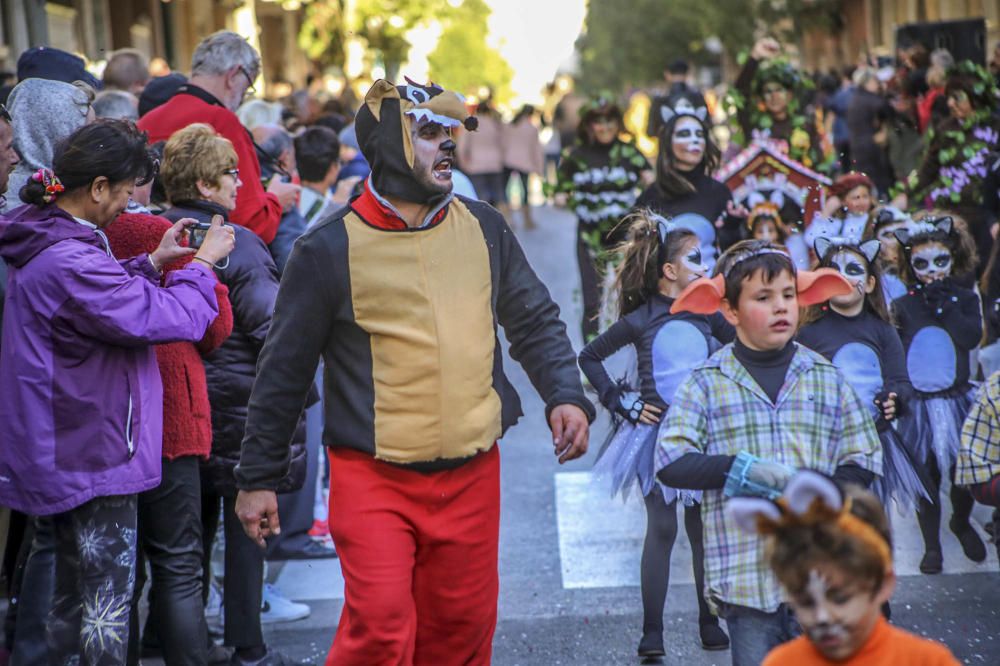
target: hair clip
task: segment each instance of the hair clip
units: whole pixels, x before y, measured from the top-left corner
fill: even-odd
[[[65,191],[65,189],[61,182],[51,169],[41,168],[31,175],[31,179],[36,182],[42,183],[45,189],[46,194],[41,199],[47,204],[54,202],[59,194]]]

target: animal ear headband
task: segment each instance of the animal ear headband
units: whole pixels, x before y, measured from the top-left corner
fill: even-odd
[[[743,530],[752,534],[773,535],[788,527],[806,527],[832,522],[836,528],[860,541],[878,555],[887,570],[892,569],[892,556],[889,543],[874,527],[851,512],[851,498],[845,498],[841,490],[830,478],[809,469],[797,472],[788,483],[781,498],[773,502],[762,498],[738,497],[729,500],[726,505],[726,514]]]
[[[747,260],[766,254],[780,254],[788,258],[787,252],[778,248],[765,246],[756,250],[752,250],[730,262],[726,270],[711,278],[699,278],[690,283],[677,298],[671,308],[671,313],[690,312],[697,314],[712,314],[718,311],[725,294],[725,278],[737,265]],[[813,271],[798,271],[796,275],[796,287],[799,305],[806,306],[825,302],[834,296],[850,294],[854,288],[838,271],[830,268],[820,268]]]
[[[897,229],[893,234],[904,249],[908,255],[913,247],[913,239],[919,235],[924,236],[937,233],[943,234],[946,237],[950,236],[954,230],[953,218],[949,216],[925,219],[918,222],[914,222],[910,228]]]
[[[858,252],[867,259],[869,265],[873,263],[878,255],[881,247],[879,239],[873,239],[864,242],[859,245],[852,243],[847,238],[819,236],[814,243],[814,250],[818,258],[822,261],[832,252],[841,249],[846,249],[852,251]]]
[[[686,98],[682,98],[677,101],[673,107],[666,104],[660,105],[660,115],[665,125],[675,116],[692,116],[696,118],[704,124],[708,114],[707,108],[704,106],[694,107],[692,103]]]

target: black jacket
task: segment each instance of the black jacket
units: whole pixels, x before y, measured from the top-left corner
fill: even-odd
[[[234,321],[232,334],[219,348],[204,358],[212,416],[213,441],[210,459],[203,467],[203,473],[219,493],[235,494],[236,487],[233,472],[239,460],[252,387],[255,379],[257,362],[271,323],[278,287],[278,272],[268,248],[258,236],[244,227],[232,223],[236,237],[235,247],[225,268],[215,268],[220,282],[228,287]],[[294,432],[289,473],[275,486],[278,491],[286,492],[300,488],[304,482],[306,469],[305,433],[304,420],[300,418]],[[181,202],[163,214],[171,222],[187,217],[208,223],[214,214],[227,215],[224,209],[209,201]]]

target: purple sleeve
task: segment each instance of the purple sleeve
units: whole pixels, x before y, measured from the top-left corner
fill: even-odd
[[[143,253],[130,258],[117,261],[119,264],[131,277],[145,277],[155,284],[159,285],[161,280],[162,275],[154,269],[147,253]]]
[[[66,289],[66,301],[59,315],[73,329],[84,335],[122,346],[141,346],[178,341],[199,341],[218,313],[218,306],[214,288],[216,280],[211,270],[196,263],[168,275],[165,287],[151,281],[146,273],[134,278],[116,261],[103,255],[98,257],[89,256],[65,266],[63,279]]]

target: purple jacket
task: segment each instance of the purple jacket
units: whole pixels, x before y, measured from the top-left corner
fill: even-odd
[[[153,344],[199,340],[218,313],[214,274],[198,262],[170,273],[163,288],[145,253],[122,263],[110,256],[101,237],[58,207],[24,205],[0,218],[0,254],[9,268],[0,359],[0,504],[33,515],[47,515],[70,510],[96,497],[137,493],[159,485],[162,435],[162,389]]]

